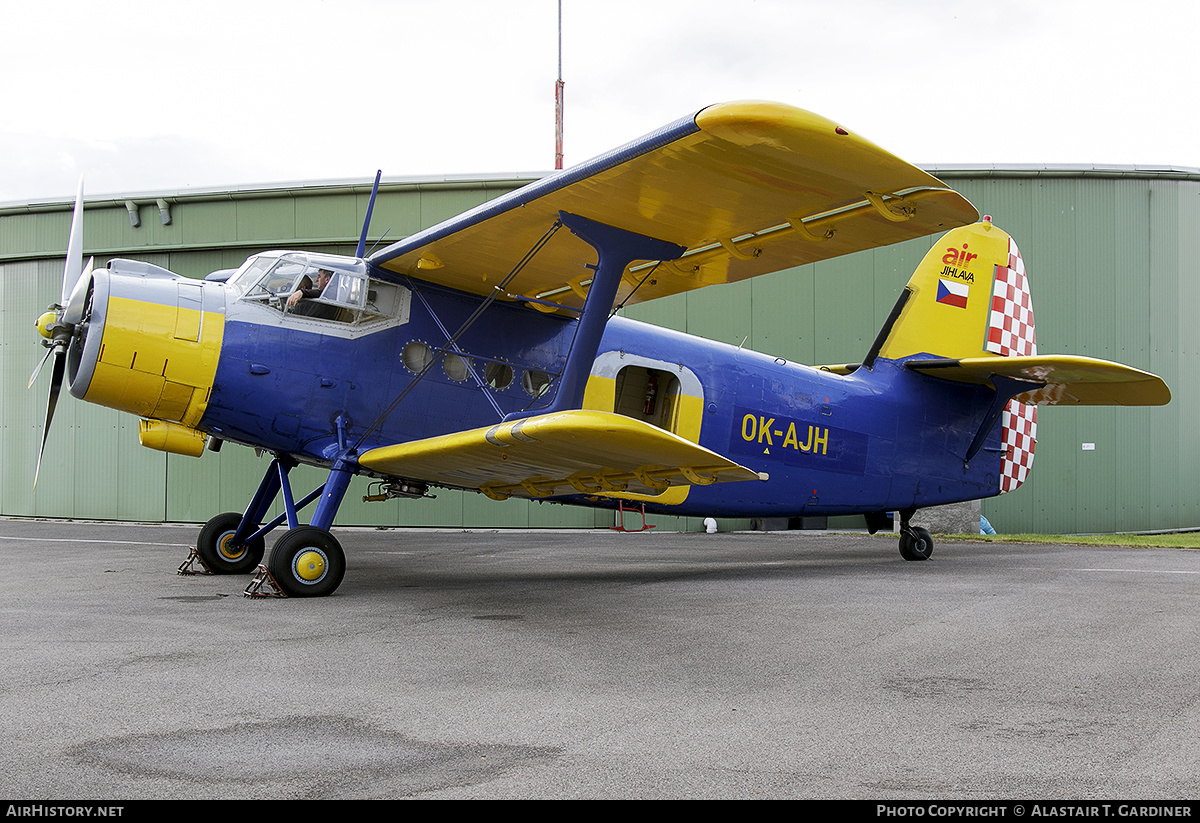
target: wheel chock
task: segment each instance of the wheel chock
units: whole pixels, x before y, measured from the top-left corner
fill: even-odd
[[[287,594],[281,589],[265,565],[259,564],[255,575],[244,591],[244,596],[254,598],[286,598]]]
[[[190,552],[187,558],[180,566],[178,570],[178,575],[212,575],[213,573],[207,566],[199,554],[196,548],[193,547]],[[200,568],[193,567],[199,561]]]

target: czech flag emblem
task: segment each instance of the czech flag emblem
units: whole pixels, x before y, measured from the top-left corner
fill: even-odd
[[[966,309],[970,286],[965,283],[944,279],[939,279],[937,302],[953,306]]]

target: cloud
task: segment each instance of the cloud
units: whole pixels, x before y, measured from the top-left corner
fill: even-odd
[[[0,134],[0,157],[5,157],[4,174],[0,178],[0,202],[28,199],[71,199],[80,176],[85,176],[88,195],[227,184],[236,185],[265,178],[254,175],[263,170],[253,167],[202,138],[183,138],[174,136],[140,137],[126,136],[110,140],[99,137],[53,136],[8,132]]]
[[[0,200],[69,195],[80,172],[87,172],[89,191],[126,191],[369,176],[379,167],[389,175],[527,172],[553,167],[553,87],[558,65],[556,0],[457,0],[452,4],[397,0],[126,1],[117,6],[64,0],[53,4],[22,4],[9,10],[6,61],[28,70],[6,88],[0,135]],[[1179,79],[1192,74],[1187,51],[1163,39],[1200,23],[1200,7],[1146,0],[1116,15],[1081,0],[1045,4],[1022,0],[975,5],[945,0],[845,0],[836,4],[802,0],[605,0],[563,0],[563,68],[566,85],[566,161],[576,164],[713,102],[749,98],[777,100],[824,114],[915,163],[1008,162],[1200,163],[1195,141],[1200,114],[1178,100]]]

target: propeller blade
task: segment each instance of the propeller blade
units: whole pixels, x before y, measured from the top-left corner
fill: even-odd
[[[69,297],[64,303],[63,322],[72,327],[76,326],[82,319],[87,302],[88,291],[91,285],[91,276],[95,257],[89,257],[88,262],[79,276]]]
[[[46,409],[42,438],[35,470],[34,483],[35,489],[50,427],[61,390],[65,371],[67,350],[73,326],[81,321],[86,305],[87,289],[86,285],[81,288],[81,283],[89,283],[93,262],[89,260],[86,270],[83,265],[83,238],[82,233],[84,180],[81,175],[75,200],[65,262],[61,298],[57,311],[61,311],[56,322],[61,323],[56,329],[52,346],[34,371],[30,379],[30,387],[48,358],[53,355],[53,368]],[[73,315],[73,320],[67,320],[68,313]]]
[[[71,228],[64,269],[63,284],[60,305],[66,305],[80,277],[83,267],[82,255],[83,251],[82,233],[84,180],[81,175],[78,187],[72,218]]]
[[[45,355],[39,362],[32,373],[26,389],[31,388],[42,368],[47,361],[55,351],[55,347],[48,347]]]
[[[55,349],[55,355],[50,388],[48,398],[42,439],[35,471],[34,488],[36,488],[37,480],[50,426],[57,403],[65,370],[65,364],[66,360],[65,353]]]

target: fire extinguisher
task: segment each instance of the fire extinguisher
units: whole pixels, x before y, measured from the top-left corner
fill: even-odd
[[[650,415],[654,414],[658,382],[656,374],[651,373],[648,378],[647,389],[643,412],[644,415]]]

